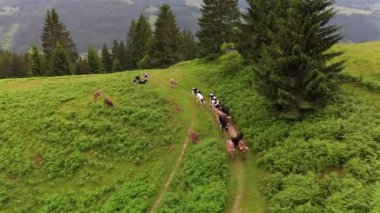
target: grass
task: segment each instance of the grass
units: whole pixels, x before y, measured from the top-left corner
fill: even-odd
[[[379,85],[379,42],[353,45],[339,45],[335,48],[347,52],[341,57],[348,60],[343,73],[363,80],[359,83],[350,81],[340,82],[338,94],[327,107],[311,113],[302,121],[289,121],[277,118],[267,101],[253,89],[251,68],[234,64],[235,59],[225,56],[214,62],[191,61],[178,64],[166,70],[155,70],[95,75],[0,80],[0,212],[113,212],[117,211],[136,212],[146,212],[152,207],[174,167],[189,128],[193,128],[201,137],[201,146],[190,144],[178,173],[159,207],[160,212],[179,210],[186,212],[195,212],[210,208],[218,212],[231,212],[235,207],[237,196],[241,196],[240,208],[242,212],[319,212],[323,211],[334,212],[378,212],[378,185],[379,157],[378,150],[380,118],[380,94],[364,83]],[[227,135],[220,133],[211,110],[200,106],[190,94],[191,87],[198,87],[205,94],[213,92],[229,106],[239,130],[243,131],[251,150],[246,160],[226,160],[224,153]],[[94,103],[91,96],[99,87],[115,102],[115,109],[108,109],[100,102]],[[133,76],[147,72],[152,76],[146,86],[130,84]],[[173,77],[180,83],[176,89],[170,88],[169,81]]]
[[[345,68],[343,72],[344,75],[349,75],[361,80],[365,83],[372,83],[379,87],[380,87],[380,42],[367,42],[367,43],[344,45],[345,44],[337,45],[332,50],[343,51],[344,55],[339,59],[343,59],[347,61]]]

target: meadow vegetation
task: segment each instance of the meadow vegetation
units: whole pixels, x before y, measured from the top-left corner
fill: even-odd
[[[267,200],[268,209],[272,212],[375,212],[379,211],[378,185],[380,174],[380,157],[378,152],[380,137],[380,94],[364,85],[341,81],[338,90],[325,109],[317,109],[308,112],[302,120],[293,120],[279,119],[276,112],[268,101],[255,91],[252,70],[254,66],[243,66],[241,61],[236,52],[232,52],[213,63],[204,63],[200,61],[194,61],[183,69],[191,70],[195,73],[213,88],[213,92],[230,107],[234,120],[245,134],[251,146],[258,157],[257,164],[264,170],[262,191]],[[343,73],[354,76],[368,76],[363,78],[374,84],[378,84],[377,76],[380,74],[378,61],[370,60],[371,56],[375,56],[377,43],[372,44],[337,46],[341,50],[346,50],[351,54],[341,57],[349,60]],[[369,58],[360,69],[355,62],[360,61],[368,54]],[[241,68],[233,71],[229,67]],[[223,66],[228,61],[229,66]]]
[[[72,78],[68,77],[45,79],[24,79],[19,81],[5,80],[1,82],[0,103],[1,114],[0,137],[0,190],[0,209],[7,211],[31,211],[56,212],[92,209],[98,211],[100,207],[107,212],[112,212],[117,209],[143,210],[148,208],[157,188],[157,183],[160,170],[153,168],[161,166],[151,162],[158,153],[174,143],[179,130],[173,108],[167,100],[161,97],[154,87],[139,87],[131,83],[132,75],[117,75],[111,76],[76,77]],[[102,99],[95,103],[92,98],[92,92],[101,87],[107,96],[112,99],[117,107],[111,109],[104,107]],[[18,91],[17,86],[21,87]]]
[[[307,112],[301,120],[281,119],[268,101],[255,90],[253,66],[247,66],[239,53],[232,51],[212,62],[197,60],[181,63],[163,72],[155,71],[149,72],[153,79],[145,86],[133,85],[131,81],[136,73],[117,73],[111,74],[47,78],[13,79],[0,79],[0,212],[147,212],[152,206],[174,165],[192,116],[196,118],[193,127],[201,136],[201,144],[190,145],[178,173],[158,209],[159,212],[222,212],[229,208],[229,174],[224,153],[224,140],[217,139],[216,129],[207,117],[212,115],[198,106],[190,95],[190,87],[200,84],[205,92],[214,92],[230,109],[235,123],[244,134],[252,152],[256,155],[255,162],[261,169],[261,179],[248,179],[262,184],[245,183],[245,187],[259,187],[266,200],[266,209],[271,212],[380,212],[379,188],[380,166],[379,146],[380,142],[380,95],[377,90],[360,83],[343,78],[338,81],[338,90],[325,108],[316,108]],[[350,53],[341,57],[348,60],[343,74],[362,78],[373,84],[378,84],[379,67],[377,61],[369,60],[358,67],[351,61],[359,61],[366,55],[372,58],[377,43],[369,44],[335,47]],[[106,108],[101,101],[94,102],[91,95],[100,87],[116,106],[112,109]],[[167,82],[174,76],[179,82],[178,88],[174,91]],[[256,200],[243,201],[255,206]],[[359,73],[359,67],[369,71],[364,71]]]

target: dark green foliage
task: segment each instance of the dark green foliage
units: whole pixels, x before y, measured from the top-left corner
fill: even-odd
[[[57,42],[56,47],[55,45],[54,50],[51,61],[52,62],[51,69],[49,75],[57,76],[62,75],[67,75],[71,74],[70,67],[70,59],[68,54],[66,50],[61,44]]]
[[[104,69],[103,68],[101,59],[98,54],[96,50],[92,47],[89,47],[87,53],[87,58],[88,68],[91,74],[92,73],[99,73],[103,72]]]
[[[165,68],[170,66],[178,62],[182,59],[181,56],[181,39],[179,29],[177,25],[176,19],[168,4],[163,4],[160,8],[157,20],[155,24],[154,41],[151,58],[153,67]]]
[[[12,52],[0,50],[0,78],[16,78],[25,77],[29,75],[28,71],[31,63],[29,59],[29,55],[23,54],[12,53]]]
[[[120,41],[118,48],[119,53],[118,54],[118,59],[123,69],[126,69],[128,62],[127,50],[125,45],[124,42]]]
[[[252,68],[248,67],[238,70],[232,74],[224,72],[229,60],[228,53],[213,64],[201,64],[197,62],[191,62],[188,69],[198,70],[197,75],[210,85],[214,92],[230,109],[234,120],[244,134],[251,148],[256,152],[258,165],[266,171],[264,181],[263,193],[267,199],[268,208],[273,212],[369,212],[377,207],[376,186],[380,179],[379,156],[378,152],[379,148],[378,138],[380,116],[378,112],[380,105],[376,99],[378,94],[355,87],[344,87],[334,97],[334,101],[326,107],[306,116],[303,120],[299,121],[280,119],[271,110],[270,103],[253,89]],[[221,66],[215,69],[215,64]]]
[[[244,60],[242,56],[240,55],[238,51],[232,51],[220,57],[219,61],[220,61],[222,66],[223,66],[225,73],[228,74],[232,75],[237,73],[242,69],[244,68]]]
[[[137,65],[137,68],[140,69],[146,69],[150,68],[150,60],[151,60],[149,55],[145,55],[145,57],[140,60]]]
[[[114,40],[113,42],[113,46],[111,51],[112,57],[113,62],[115,59],[119,60],[120,56],[119,44],[118,41]]]
[[[219,149],[218,141],[212,140],[203,140],[199,145],[190,146],[184,159],[184,164],[173,183],[173,189],[168,192],[161,205],[158,212],[223,212],[227,200],[226,177],[226,169],[224,156]]]
[[[248,6],[247,11],[243,15],[244,22],[240,26],[240,37],[238,45],[239,52],[240,52],[249,60],[256,62],[260,59],[263,51],[266,46],[270,45],[271,42],[270,33],[275,31],[275,11],[282,8],[276,8],[276,0],[248,0],[249,8]]]
[[[112,53],[112,60],[114,65],[116,59],[120,65],[120,69],[119,67],[117,67],[118,69],[117,70],[113,69],[113,72],[117,71],[121,71],[125,69],[127,66],[129,62],[128,61],[128,57],[127,50],[123,42],[122,41],[118,42],[116,40],[113,42]]]
[[[43,63],[43,59],[42,56],[37,48],[37,46],[36,45],[32,45],[31,54],[30,52],[31,62],[31,74],[34,76],[40,76],[44,75]]]
[[[43,33],[41,37],[43,50],[45,57],[47,62],[51,62],[54,53],[54,49],[57,42],[59,42],[66,50],[69,56],[70,60],[74,62],[78,59],[78,55],[77,51],[76,46],[70,35],[69,31],[67,30],[65,25],[60,21],[59,17],[54,8],[47,11],[44,24]]]
[[[145,58],[145,60],[148,59],[147,56],[151,51],[153,39],[152,31],[150,25],[146,19],[142,14],[136,23],[133,19],[128,36],[128,40],[127,44],[128,54],[131,68],[134,69],[138,68],[138,63]],[[148,68],[150,62],[146,63],[144,68]]]
[[[190,60],[196,58],[198,54],[198,45],[193,34],[190,30],[183,30],[185,31],[181,32],[182,44],[182,48],[181,46],[182,52],[182,56],[183,60]]]
[[[112,72],[118,72],[123,70],[123,68],[119,60],[118,59],[114,59],[113,61],[112,68]]]
[[[255,75],[257,88],[269,99],[278,110],[282,112],[282,116],[292,118],[300,118],[306,110],[312,109],[325,101],[332,95],[334,88],[334,78],[337,73],[341,71],[343,63],[341,61],[331,64],[326,64],[332,59],[342,53],[338,52],[326,52],[341,39],[341,35],[337,33],[339,27],[328,25],[330,19],[335,15],[332,6],[335,2],[331,0],[303,1],[285,1],[279,1],[281,8],[276,14],[276,28],[275,32],[270,33],[271,44],[264,49],[255,69]]]
[[[156,188],[153,184],[150,184],[148,180],[152,178],[151,176],[145,174],[141,175],[138,175],[136,179],[132,182],[127,182],[118,188],[118,189],[104,204],[101,211],[106,213],[121,212],[148,212],[151,199],[154,197]]]
[[[88,64],[86,59],[79,58],[79,59],[75,64],[75,74],[86,74],[90,73],[90,71],[88,67]]]
[[[105,72],[109,73],[112,72],[112,57],[109,51],[108,50],[107,46],[104,43],[102,50],[102,57],[101,55],[102,63],[103,67]]]
[[[135,37],[136,39],[137,29],[137,24],[135,20],[133,19],[129,28],[129,30],[127,36],[127,44],[126,42],[127,50],[128,64],[127,68],[129,69],[133,69],[134,68],[134,64],[133,61],[135,61],[134,57],[136,53],[134,52],[137,51],[135,47],[136,43],[134,41]],[[114,48],[115,46],[115,41],[114,43]],[[114,53],[114,50],[113,51]]]
[[[204,0],[201,11],[202,12],[202,16],[199,20],[200,31],[196,34],[199,40],[199,52],[201,57],[205,57],[213,59],[222,54],[220,47],[225,42],[229,43],[232,42],[237,42],[238,31],[238,27],[240,23],[240,17],[241,17],[238,4],[238,0]]]

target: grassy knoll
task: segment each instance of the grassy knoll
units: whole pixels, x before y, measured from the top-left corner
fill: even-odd
[[[266,172],[260,174],[261,189],[267,201],[267,209],[272,212],[375,212],[379,211],[378,185],[380,174],[380,158],[379,154],[380,128],[380,95],[376,90],[361,83],[341,82],[338,92],[326,108],[309,113],[302,121],[290,121],[277,118],[267,101],[260,95],[255,92],[251,68],[242,66],[236,54],[232,53],[212,63],[203,63],[197,60],[181,67],[185,70],[189,70],[209,85],[217,95],[230,107],[236,122],[246,135],[249,143],[257,157],[257,161],[248,171],[255,171],[255,164]],[[251,174],[246,184],[248,196],[243,197],[243,210],[252,210],[247,212],[256,212],[257,201],[249,191],[258,188],[255,184],[259,180],[253,177],[258,175]],[[365,65],[369,69],[368,80],[375,84],[380,83],[378,77],[380,65],[377,60],[368,59]],[[377,58],[377,48],[366,48],[368,44],[361,44],[354,47],[358,52],[356,56],[352,56],[355,62],[360,55]],[[344,72],[353,75],[359,73],[357,65],[351,61],[351,45],[337,47],[346,50],[348,62]]]
[[[135,73],[118,73],[109,75],[97,75],[23,79],[18,80],[8,79],[0,81],[0,107],[1,111],[0,140],[1,163],[0,168],[0,210],[6,212],[33,212],[92,211],[111,212],[120,211],[135,212],[148,211],[154,199],[171,171],[189,127],[191,116],[201,117],[202,111],[184,91],[178,98],[170,98],[171,88],[163,81],[142,86],[130,84]],[[107,97],[111,98],[116,106],[113,110],[106,108],[101,101],[94,103],[91,94],[99,88],[103,89]],[[203,137],[206,133],[212,137],[210,121],[197,119],[193,127]]]

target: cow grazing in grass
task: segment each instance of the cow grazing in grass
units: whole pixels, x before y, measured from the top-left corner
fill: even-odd
[[[140,80],[139,79],[138,84],[145,84],[149,81],[146,79],[142,80]]]
[[[203,95],[198,91],[198,93],[196,95],[197,101],[202,105],[200,106],[204,106],[206,103]]]
[[[241,156],[243,160],[245,160],[246,152],[248,151],[248,147],[243,140],[240,140],[238,145],[238,149]]]
[[[235,151],[236,151],[234,144],[231,140],[227,140],[226,145],[227,153],[230,158],[233,159]]]
[[[104,103],[107,107],[112,108],[114,107],[114,105],[112,101],[110,99],[106,98],[104,99]]]
[[[221,115],[218,116],[218,120],[220,124],[220,127],[221,131],[228,131],[228,119],[226,115],[221,114]]]
[[[176,88],[176,87],[178,83],[178,81],[174,79],[170,79],[170,83],[172,88]]]
[[[96,102],[99,98],[103,96],[103,91],[101,90],[97,90],[94,94],[94,101]]]
[[[192,140],[193,143],[198,144],[199,144],[200,140],[198,134],[196,134],[194,130],[190,130],[189,135],[188,133],[188,137]]]
[[[197,88],[193,87],[192,90],[192,95],[196,96],[199,91]]]

